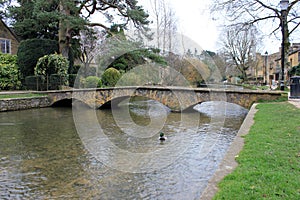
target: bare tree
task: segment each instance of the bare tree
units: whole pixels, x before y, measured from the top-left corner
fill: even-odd
[[[103,43],[105,39],[105,32],[101,32],[96,28],[90,28],[80,32],[80,49],[81,51],[80,60],[84,65],[85,68],[88,68],[93,61],[100,52],[101,43]]]
[[[166,13],[165,22],[165,30],[167,30],[168,31],[164,34],[165,36],[165,41],[164,43],[165,45],[168,44],[168,48],[166,45],[164,48],[167,48],[169,52],[172,52],[173,50],[173,45],[175,41],[173,41],[173,39],[176,33],[177,29],[177,22],[176,15],[173,9],[168,9],[168,12]]]
[[[167,50],[171,53],[173,46],[173,38],[176,32],[177,28],[177,24],[176,15],[174,11],[168,3],[164,0],[151,0],[151,4],[152,10],[154,16],[154,20],[156,31],[155,36],[156,34],[156,42],[157,48],[162,49],[163,49],[163,51]]]
[[[160,39],[162,22],[161,21],[161,0],[151,0],[152,11],[154,15],[154,21],[156,28],[156,43],[158,44],[156,44],[158,49],[162,48],[161,47]]]
[[[247,70],[254,65],[255,65],[256,55],[257,37],[256,39],[257,32],[255,27],[251,26],[246,28],[246,27],[239,29],[234,28],[229,26],[225,31],[226,32],[222,41],[223,43],[226,60],[227,65],[236,68],[240,73],[243,80],[247,82]]]
[[[280,30],[282,18],[282,13],[279,7],[279,1],[255,0],[242,0],[238,1],[234,0],[212,0],[213,2],[211,9],[213,13],[219,12],[225,12],[225,16],[228,21],[233,25],[251,25],[259,23],[274,25],[275,22],[274,28],[270,33],[275,33]],[[290,35],[299,27],[300,23],[300,0],[292,0],[289,4],[287,11],[288,17],[289,18],[287,22],[291,31],[288,31],[288,35]]]
[[[270,27],[269,32],[270,35],[274,34],[275,36],[281,29],[282,39],[282,44],[285,57],[284,60],[287,61],[287,57],[289,49],[290,44],[289,39],[299,28],[300,24],[300,0],[293,0],[289,1],[288,7],[286,11],[281,11],[279,4],[279,1],[261,0],[211,0],[213,1],[211,9],[212,13],[226,18],[232,26],[238,25],[239,27],[253,25],[266,27],[266,26]],[[284,19],[287,18],[287,21]],[[284,62],[285,64],[288,62]]]

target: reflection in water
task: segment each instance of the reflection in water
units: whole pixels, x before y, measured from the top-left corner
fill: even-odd
[[[123,172],[109,167],[95,158],[85,147],[76,131],[72,115],[72,110],[68,108],[47,108],[41,109],[0,113],[0,199],[125,199],[198,199],[208,180],[215,170],[235,135],[245,115],[241,110],[230,110],[236,114],[227,116],[225,125],[220,127],[218,122],[213,122],[211,116],[205,114],[193,113],[185,114],[171,113],[164,107],[166,122],[160,129],[164,131],[168,138],[167,142],[171,143],[180,140],[187,143],[186,150],[175,161],[163,168],[146,173],[135,173]],[[129,134],[132,124],[128,124],[128,120],[121,121],[113,116],[111,110],[97,110],[96,116],[105,134],[111,142],[120,148],[130,152],[137,153],[151,152],[155,149],[164,148],[168,143],[161,144],[157,139],[159,133],[154,133],[148,137],[135,137],[135,133]],[[136,102],[129,102],[131,119],[137,126],[133,128],[146,127],[151,123],[152,116],[159,118],[162,107],[156,102],[143,100]],[[122,106],[116,111],[122,117]],[[183,117],[187,120],[184,126],[180,123]],[[199,124],[192,124],[196,119],[201,119]],[[172,152],[164,159],[172,158]],[[203,147],[214,146],[208,150]],[[197,127],[197,131],[193,131],[193,127]]]

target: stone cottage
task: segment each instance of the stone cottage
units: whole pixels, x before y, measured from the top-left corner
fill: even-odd
[[[0,19],[0,52],[3,53],[13,54],[13,55],[17,54],[18,47],[19,45],[19,40],[15,33]]]

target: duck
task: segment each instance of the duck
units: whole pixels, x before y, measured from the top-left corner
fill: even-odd
[[[166,135],[165,137],[163,132],[160,132],[159,140],[162,141],[166,140],[167,139]]]

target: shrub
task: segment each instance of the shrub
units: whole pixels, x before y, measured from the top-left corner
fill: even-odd
[[[107,86],[111,86],[111,87],[115,86],[119,79],[120,79],[121,75],[119,71],[117,69],[113,68],[109,68],[105,70],[102,76],[102,83]]]
[[[140,74],[136,74],[132,72],[127,72],[129,73],[124,74],[120,80],[119,83],[120,86],[133,86],[142,85],[142,80],[141,76],[138,75]]]
[[[21,73],[23,77],[34,75],[34,69],[36,65],[39,58],[45,55],[51,54],[59,51],[58,43],[57,41],[46,39],[28,39],[30,40],[25,40],[20,43],[17,54],[18,56],[18,65],[20,68]]]
[[[16,63],[17,63],[17,57],[13,55],[7,54],[1,54],[0,52],[0,90],[9,90],[18,89],[21,87],[20,74],[19,69]]]
[[[51,55],[46,55],[40,58],[34,70],[36,76],[37,75],[42,75],[45,77],[55,74],[60,77],[67,77],[68,73],[68,69],[69,63],[67,59],[61,55],[57,54],[49,54]],[[64,81],[60,84],[66,84],[68,81],[68,79],[64,79]]]
[[[95,88],[100,87],[102,86],[102,82],[101,79],[95,76],[90,76],[86,78],[85,81],[85,87],[88,88]]]
[[[17,65],[17,56],[9,54],[4,54],[0,53],[0,64],[3,65]]]
[[[289,76],[300,76],[300,65],[296,66],[293,67],[293,68],[289,70]]]

